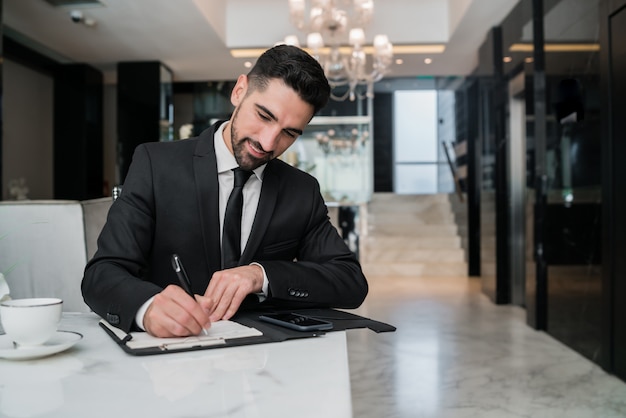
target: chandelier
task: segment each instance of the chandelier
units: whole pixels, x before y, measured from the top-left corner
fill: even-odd
[[[290,20],[297,29],[307,34],[306,45],[310,52],[322,65],[331,87],[331,98],[340,102],[349,98],[353,102],[356,98],[373,97],[373,84],[381,79],[387,73],[392,62],[393,48],[386,35],[375,35],[372,47],[366,47],[364,27],[370,22],[373,14],[373,0],[312,0],[308,20],[306,16],[307,7],[306,0],[289,0]],[[285,43],[300,46],[297,36],[290,35],[285,38]],[[346,10],[350,3],[352,7],[350,11]],[[367,66],[371,61],[371,67]]]

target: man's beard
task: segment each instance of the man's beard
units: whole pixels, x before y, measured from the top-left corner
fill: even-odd
[[[231,143],[235,159],[240,167],[247,170],[252,170],[270,161],[273,157],[273,153],[266,153],[264,158],[257,158],[251,155],[246,149],[246,142],[250,142],[256,149],[263,149],[260,143],[248,137],[242,138],[240,139],[237,134],[236,125],[239,108],[238,106],[235,110],[231,119]]]

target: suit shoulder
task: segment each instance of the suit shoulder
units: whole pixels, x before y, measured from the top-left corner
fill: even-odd
[[[150,152],[174,152],[179,149],[195,149],[198,142],[198,137],[190,138],[189,139],[172,141],[156,142],[149,142],[140,144],[137,148],[142,147],[146,148]]]
[[[135,153],[141,152],[147,155],[151,159],[163,159],[168,160],[174,158],[187,157],[191,157],[194,153],[197,147],[198,142],[197,138],[188,138],[190,139],[164,142],[150,142],[141,144],[137,146]]]
[[[292,179],[298,182],[312,183],[317,184],[317,179],[310,174],[290,165],[283,161],[279,159],[275,159],[269,162],[268,167],[271,171],[273,173],[277,174],[280,178],[287,179]]]

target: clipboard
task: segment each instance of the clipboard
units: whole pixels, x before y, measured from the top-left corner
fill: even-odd
[[[221,321],[214,323],[208,335],[204,335],[176,338],[162,338],[154,337],[143,331],[127,333],[120,329],[113,326],[103,319],[98,323],[107,333],[126,353],[136,356],[192,351],[228,346],[233,346],[269,342],[260,330],[231,321]]]
[[[286,341],[292,339],[309,338],[321,336],[328,332],[359,328],[368,328],[376,332],[392,332],[397,329],[390,325],[346,312],[333,309],[266,309],[260,310],[241,311],[229,321],[219,321],[213,324],[207,336],[199,336],[179,338],[161,338],[153,337],[145,332],[133,332],[127,333],[102,319],[99,324],[104,330],[126,353],[137,356],[182,352]],[[327,320],[333,323],[333,329],[329,331],[297,331],[258,320],[261,314],[291,312]]]

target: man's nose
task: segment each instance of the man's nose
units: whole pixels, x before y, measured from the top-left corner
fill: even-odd
[[[279,139],[280,135],[282,131],[280,127],[273,125],[272,126],[268,126],[263,129],[259,138],[259,142],[263,148],[264,151],[267,152],[273,151]]]

